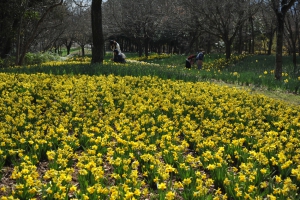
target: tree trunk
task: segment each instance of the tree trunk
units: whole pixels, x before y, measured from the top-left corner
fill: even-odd
[[[159,44],[158,47],[158,53],[161,54],[162,52],[162,45]]]
[[[85,55],[85,52],[84,45],[81,45],[82,57],[86,56]]]
[[[70,53],[70,52],[73,42],[71,39],[69,43],[66,39],[65,45],[67,49],[67,55],[71,54]]]
[[[252,38],[251,35],[247,34],[247,38],[248,48],[248,53],[251,54],[251,45],[252,47],[251,38]],[[247,28],[247,32],[251,32],[249,25]]]
[[[16,13],[12,12],[10,12],[11,10],[6,6],[10,7],[13,3],[8,0],[1,0],[0,15],[0,58],[4,59],[7,58],[13,49],[13,41],[15,36],[15,32],[18,32],[20,21],[19,17],[18,19],[18,14],[19,10],[15,10],[17,11]]]
[[[298,53],[299,51],[300,52],[300,36],[299,33],[297,37],[298,39]],[[299,53],[299,55],[300,57],[300,53]]]
[[[138,40],[138,47],[139,57],[142,57],[143,53],[142,44],[140,40]]]
[[[275,74],[275,78],[278,80],[280,80],[282,76],[282,58],[283,40],[284,22],[283,18],[285,17],[281,16],[278,16],[278,20],[277,35],[276,53],[276,59]],[[276,14],[279,15],[283,15],[280,13]]]
[[[296,47],[297,39],[299,34],[298,27],[298,23],[295,24],[295,28],[292,24],[291,20],[295,20],[290,18],[292,17],[290,17],[287,21],[286,19],[286,27],[288,31],[287,32],[284,37],[288,38],[287,43],[288,41],[289,50],[289,54],[292,54],[292,58],[294,69],[294,74],[295,74],[297,66],[297,57],[296,55],[297,51]]]
[[[92,0],[91,13],[92,33],[93,41],[92,54],[92,58],[91,63],[103,63],[104,55],[104,40],[102,24],[102,0]]]
[[[226,52],[225,51],[226,56],[226,60],[229,60],[231,56],[231,44],[230,40],[224,40]]]
[[[237,47],[239,55],[240,54],[242,54],[243,50],[243,31],[242,33],[243,29],[243,25],[242,27],[241,25],[238,31],[238,47]]]
[[[282,55],[283,43],[284,35],[283,37],[284,29],[284,21],[285,15],[287,12],[295,2],[297,0],[290,0],[289,4],[288,2],[287,4],[287,0],[282,0],[281,5],[282,6],[280,10],[276,10],[277,24],[277,40],[276,53],[276,57],[275,76],[276,80],[281,80],[282,76]]]
[[[149,54],[148,50],[149,48],[149,38],[145,38],[144,41],[145,50],[144,48],[145,57],[148,58]]]
[[[191,34],[190,32],[191,40],[190,38],[188,49],[186,51],[186,55],[190,54],[190,53],[194,52],[193,45],[194,47],[194,44],[197,40],[199,36],[200,35],[196,32],[192,32]],[[199,49],[196,49],[197,52]]]
[[[251,52],[249,53],[254,54],[254,38],[255,40],[254,25],[253,18],[251,15],[250,19],[251,31],[251,50],[250,48]]]
[[[295,35],[294,50],[295,58],[292,59],[295,59],[294,66],[294,70],[293,72],[295,76],[297,72],[297,49],[296,45],[297,41],[297,38],[299,38],[299,33],[300,35],[299,29],[299,25],[300,24],[296,23],[296,31]]]
[[[293,59],[294,71],[293,70],[294,74],[296,74],[297,64],[297,59],[296,50],[296,46],[294,42],[293,47],[293,54],[292,52],[293,56]]]
[[[208,54],[211,52],[212,46],[211,34],[209,34],[209,36],[205,51],[207,55]]]
[[[268,53],[266,54],[271,55],[272,51],[273,38],[275,31],[275,29],[273,29],[273,31],[272,29],[268,35],[269,37],[268,49]]]
[[[18,64],[20,58],[21,42],[21,32],[22,32],[21,28],[22,24],[22,18],[21,16],[20,20],[17,37],[16,44],[16,54],[15,65],[19,65]]]

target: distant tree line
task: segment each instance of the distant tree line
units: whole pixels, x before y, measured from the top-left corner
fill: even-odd
[[[2,0],[0,4],[0,58],[14,57],[16,65],[22,65],[26,52],[42,52],[51,51],[60,55],[62,48],[66,48],[69,55],[71,48],[75,43],[81,47],[81,55],[85,56],[85,48],[90,47],[93,51],[93,63],[102,62],[104,52],[109,50],[109,39],[115,39],[120,44],[123,51],[136,52],[141,56],[148,56],[150,52],[184,54],[195,53],[203,48],[207,53],[214,52],[224,53],[228,60],[232,53],[260,53],[269,54],[276,53],[275,77],[280,80],[282,69],[282,51],[293,55],[294,71],[298,72],[296,58],[300,50],[299,17],[299,5],[297,0],[228,0],[224,1],[214,0],[111,0],[104,1],[100,0],[87,1],[83,0]]]

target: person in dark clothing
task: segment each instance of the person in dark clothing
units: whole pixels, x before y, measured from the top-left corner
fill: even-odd
[[[114,56],[113,61],[115,62],[122,63],[126,63],[126,61],[123,57],[121,53],[118,53],[120,52],[116,49],[112,52],[114,52]]]
[[[193,54],[189,56],[186,60],[186,68],[192,68],[190,67],[194,64],[196,56],[197,55]]]

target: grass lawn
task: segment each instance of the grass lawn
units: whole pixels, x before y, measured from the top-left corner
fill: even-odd
[[[269,56],[265,55],[255,55],[246,57],[240,60],[238,59],[224,68],[219,70],[206,71],[202,71],[202,81],[207,81],[222,85],[249,90],[253,93],[263,94],[272,98],[283,100],[292,104],[300,105],[299,86],[300,88],[300,78],[293,74],[293,66],[291,60],[291,56],[285,56],[283,59],[283,74],[282,81],[275,81],[274,74],[275,58],[273,55]],[[179,70],[184,70],[186,55],[176,55],[174,56],[157,59],[145,59],[146,62],[160,65],[166,67],[174,67],[174,71]],[[221,65],[223,64],[216,61],[224,59],[222,54],[211,54],[205,56],[204,63],[212,63]],[[195,65],[193,69],[188,72],[199,77],[199,71],[197,71]],[[286,80],[292,82],[291,86],[287,86]],[[130,54],[129,59],[135,56],[134,54]],[[298,90],[295,92],[295,87]],[[299,58],[298,62],[300,62]]]

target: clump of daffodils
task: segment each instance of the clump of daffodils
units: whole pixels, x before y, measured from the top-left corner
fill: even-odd
[[[143,199],[150,198],[173,199],[177,198],[253,199],[259,196],[281,199],[298,199],[299,176],[300,108],[260,95],[251,95],[247,91],[201,82],[189,82],[166,80],[149,76],[138,77],[70,75],[26,74],[9,74],[1,73],[0,122],[0,167],[4,169],[4,162],[11,162],[14,166],[10,179],[13,184],[12,189],[0,186],[3,198],[28,199],[34,198],[57,199],[75,198],[84,199]],[[41,165],[46,162],[46,166]]]

